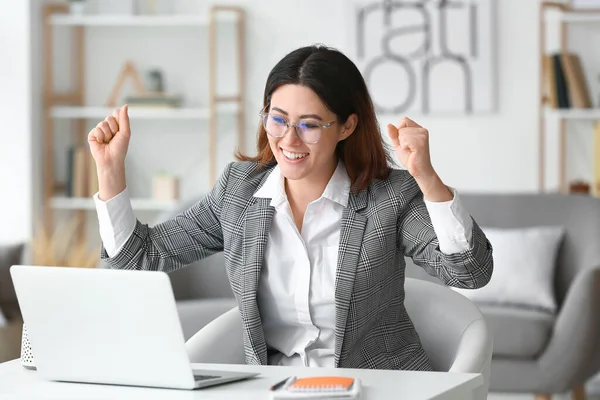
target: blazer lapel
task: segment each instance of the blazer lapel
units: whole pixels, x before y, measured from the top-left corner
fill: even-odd
[[[244,337],[245,347],[252,350],[254,357],[249,361],[253,363],[267,365],[267,352],[265,339],[256,298],[258,285],[270,228],[274,213],[274,208],[270,206],[270,198],[253,198],[251,203],[247,209],[244,220],[243,255],[243,268],[241,313],[245,330]]]
[[[348,207],[344,210],[341,223],[340,242],[336,275],[335,294],[335,309],[336,313],[335,334],[335,357],[334,365],[338,368],[350,304],[351,297],[353,290],[356,271],[359,260],[360,250],[367,219],[363,214],[358,212],[366,207],[367,201],[367,191],[364,190],[356,195],[351,193],[349,197]]]

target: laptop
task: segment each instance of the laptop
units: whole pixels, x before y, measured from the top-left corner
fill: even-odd
[[[259,374],[213,370],[193,370],[190,363],[169,277],[163,272],[40,266],[14,265],[10,270],[38,373],[45,379],[55,381],[185,389],[196,389],[251,378]]]

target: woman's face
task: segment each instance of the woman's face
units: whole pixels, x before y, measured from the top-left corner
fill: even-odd
[[[266,125],[267,132],[286,133],[281,137],[274,137],[270,134],[267,135],[271,149],[284,177],[291,180],[302,180],[307,178],[311,181],[328,181],[335,169],[337,162],[335,151],[338,142],[348,137],[354,128],[355,124],[340,125],[335,114],[328,109],[312,89],[299,85],[287,84],[278,88],[272,95]],[[293,127],[287,128],[286,123],[299,124],[298,130],[302,129],[305,138],[309,143],[304,142]],[[317,143],[312,143],[317,138]],[[321,127],[332,123],[327,127]]]

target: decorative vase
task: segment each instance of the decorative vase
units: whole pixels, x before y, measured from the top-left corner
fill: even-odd
[[[25,324],[23,326],[22,333],[21,354],[20,359],[23,367],[29,369],[36,369],[33,355],[30,343],[28,338],[27,331]]]

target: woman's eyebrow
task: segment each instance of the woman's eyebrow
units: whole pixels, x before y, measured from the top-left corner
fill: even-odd
[[[302,119],[309,118],[316,119],[322,121],[324,120],[318,115],[316,114],[304,114],[299,117],[299,119]],[[288,116],[288,113],[285,111],[277,107],[272,107],[271,110],[280,112],[281,113],[286,116]]]
[[[323,120],[319,115],[315,114],[305,114],[298,117],[301,119],[309,118],[316,119],[321,121]]]
[[[285,115],[286,116],[288,116],[288,113],[285,111],[277,107],[272,107],[271,110],[280,112],[281,113]]]

